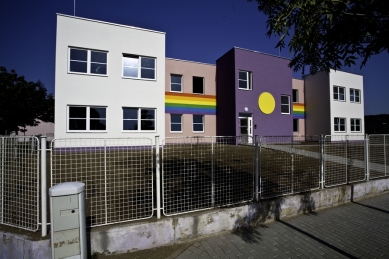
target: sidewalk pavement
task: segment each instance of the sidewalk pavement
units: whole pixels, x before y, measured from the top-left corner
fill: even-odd
[[[378,196],[360,201],[295,217],[266,224],[253,228],[243,228],[235,231],[208,237],[194,242],[117,255],[104,256],[100,255],[98,259],[151,258],[168,259],[207,258],[308,258],[389,258],[389,194],[383,194]]]

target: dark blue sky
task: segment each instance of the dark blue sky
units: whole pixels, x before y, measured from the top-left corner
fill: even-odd
[[[266,30],[266,17],[257,11],[256,3],[249,3],[244,0],[203,0],[189,1],[167,0],[163,1],[151,0],[76,0],[76,16],[139,27],[166,32],[166,57],[210,63],[215,63],[216,59],[234,46],[250,49],[272,54],[279,55],[279,50],[274,48],[277,38],[270,39],[265,36]],[[54,92],[55,54],[56,24],[56,13],[73,15],[73,0],[2,0],[0,11],[0,66],[5,66],[8,70],[15,69],[19,75],[24,75],[28,81],[36,81],[40,79],[45,85],[49,92]],[[365,67],[360,70],[358,66],[342,69],[346,71],[364,75],[365,109],[365,114],[389,113],[389,54],[386,52],[370,59]],[[281,51],[282,57],[292,57],[286,49]],[[301,78],[301,73],[294,73],[294,78]]]

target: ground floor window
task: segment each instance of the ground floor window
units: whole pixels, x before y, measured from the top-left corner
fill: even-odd
[[[173,132],[182,132],[182,114],[170,114],[170,131]]]
[[[352,118],[351,120],[350,118],[351,132],[361,132],[361,119]]]
[[[193,132],[204,132],[204,115],[193,115]]]
[[[123,107],[123,130],[126,131],[155,131],[156,129],[156,109],[152,108],[141,108],[127,107]]]
[[[299,132],[299,119],[293,119],[293,132]]]
[[[68,131],[106,131],[106,107],[86,106],[68,106]]]
[[[334,120],[334,131],[337,132],[346,132],[346,120],[345,118],[341,118],[335,117]]]

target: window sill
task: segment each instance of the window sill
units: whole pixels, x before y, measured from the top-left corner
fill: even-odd
[[[252,91],[252,89],[238,88],[238,90],[251,91]]]
[[[281,115],[290,115],[292,113],[281,113]]]
[[[108,77],[108,74],[96,74],[86,73],[74,72],[68,71],[68,74],[80,75],[93,76],[104,77]]]
[[[170,131],[170,133],[175,134],[179,134],[184,132],[182,131]]]
[[[130,79],[137,80],[152,81],[158,81],[155,79],[139,78],[129,77],[122,76],[122,79]]]
[[[67,130],[67,133],[108,133],[108,131],[107,130],[101,131],[99,131],[95,130],[97,131],[85,130],[79,130],[75,131],[71,130]]]
[[[346,100],[341,100],[333,99],[333,101],[342,102],[346,102]]]
[[[125,130],[120,131],[123,133],[155,133],[158,131],[148,131],[144,130],[146,131],[136,130],[137,131],[133,130],[135,131]]]
[[[197,134],[203,134],[206,132],[202,131],[201,132],[199,131],[192,131],[192,133]]]

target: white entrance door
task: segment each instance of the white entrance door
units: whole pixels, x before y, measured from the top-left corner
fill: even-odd
[[[242,137],[241,142],[244,143],[252,143],[252,135],[253,137],[252,128],[252,117],[239,117],[240,125],[240,136]]]

